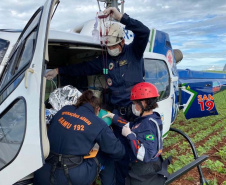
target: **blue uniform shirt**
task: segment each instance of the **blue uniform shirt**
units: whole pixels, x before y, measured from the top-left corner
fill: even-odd
[[[125,153],[124,147],[121,143],[115,136],[111,130],[104,121],[99,118],[94,114],[94,110],[92,106],[88,103],[87,103],[77,109],[75,106],[69,105],[64,107],[55,115],[51,121],[51,124],[48,130],[48,134],[50,145],[50,151],[60,154],[70,155],[83,156],[87,155],[93,147],[95,143],[99,144],[101,151],[108,153],[110,158],[118,160],[118,159],[122,158]]]
[[[141,117],[138,117],[135,121],[130,123],[130,126],[132,133],[127,136],[127,138],[131,147],[131,149],[129,153],[131,160],[132,161],[139,160],[145,162],[156,161],[158,156],[161,154],[162,150],[162,124],[160,115],[156,112],[153,112],[153,114]],[[128,123],[128,122],[117,115],[115,115],[113,119],[113,124],[117,124],[116,125],[121,127]],[[160,136],[158,133],[158,128],[160,132]]]
[[[103,64],[103,57],[99,57],[89,62],[86,62],[79,64],[62,67],[59,68],[59,74],[65,74],[73,76],[82,76],[98,74],[103,73],[103,68],[108,68],[108,73],[106,76],[106,82],[108,86],[112,93],[111,99],[111,103],[115,105],[122,106],[127,106],[130,102],[130,92],[133,86],[138,83],[144,81],[143,78],[145,73],[144,68],[143,54],[145,50],[148,40],[150,32],[149,28],[148,28],[140,22],[136,20],[131,18],[126,14],[124,14],[120,22],[125,25],[125,29],[130,30],[135,34],[133,42],[128,45],[124,45],[122,52],[119,56],[113,57],[108,54],[106,64]]]

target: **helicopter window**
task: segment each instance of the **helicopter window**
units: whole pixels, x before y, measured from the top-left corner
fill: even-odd
[[[172,48],[171,43],[168,41],[166,41],[166,46],[170,48]]]
[[[13,50],[2,78],[0,85],[0,102],[2,102],[17,86],[21,81],[23,78],[25,71],[29,66],[32,60],[34,53],[36,45],[38,26],[41,15],[41,10],[38,10],[34,15],[32,21],[26,26],[26,30],[21,34],[20,39],[15,46]]]
[[[9,45],[9,41],[8,41],[1,39],[0,40],[0,63],[1,63],[5,54],[7,50]]]
[[[0,171],[14,159],[18,153],[21,147],[23,140],[25,132],[26,126],[26,119],[25,121],[26,115],[26,110],[25,101],[21,99],[19,99],[14,102],[9,108],[0,115],[0,149],[1,147],[0,154]]]
[[[27,38],[23,45],[22,50],[22,52],[18,59],[18,61],[16,65],[15,65],[13,70],[12,73],[14,74],[22,68],[32,60],[33,55],[35,47],[36,40],[37,34],[37,29],[35,29]]]
[[[167,66],[164,61],[158,60],[144,59],[145,69],[145,81],[154,84],[157,88],[159,92],[159,101],[164,99],[168,97],[170,93],[170,78]]]
[[[28,37],[24,42],[22,42],[21,46],[17,49],[13,56],[10,60],[9,63],[9,67],[6,74],[5,74],[3,82],[4,83],[0,86],[3,86],[8,83],[17,72],[18,71],[21,69],[28,63],[32,60],[32,58],[34,50],[35,38],[37,34],[37,30],[34,30]]]

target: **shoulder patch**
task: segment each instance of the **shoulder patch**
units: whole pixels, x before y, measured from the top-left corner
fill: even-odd
[[[120,67],[124,65],[128,64],[127,60],[121,60],[123,61],[119,61],[119,65]]]
[[[154,135],[150,134],[151,135],[147,135],[145,136],[146,140],[149,140],[154,141],[155,137],[154,139]]]

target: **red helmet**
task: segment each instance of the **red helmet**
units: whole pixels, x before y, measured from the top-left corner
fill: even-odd
[[[132,88],[131,93],[130,100],[137,100],[151,98],[157,97],[159,96],[157,88],[152,84],[147,82],[142,82],[137,84]]]

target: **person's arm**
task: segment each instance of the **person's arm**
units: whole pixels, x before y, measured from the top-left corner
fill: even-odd
[[[139,21],[129,17],[127,14],[123,14],[122,18],[121,18],[120,22],[126,26],[125,29],[130,30],[134,33],[134,38],[132,43],[130,44],[132,48],[135,55],[138,59],[142,57],[148,42],[149,37],[150,33],[150,29],[142,23]]]
[[[152,158],[154,158],[157,153],[158,153],[157,146],[157,142],[158,138],[154,138],[154,140],[145,140],[142,142],[139,141],[135,135],[135,134],[132,133],[128,135],[127,138],[128,139],[132,150],[134,155],[136,156],[138,160],[146,162],[150,162]],[[152,136],[151,132],[143,132],[145,133],[140,133],[138,134],[142,134],[143,137],[149,136],[152,137],[151,134]]]
[[[116,114],[110,112],[108,113],[101,118],[103,118],[108,117],[112,119],[112,124],[116,125],[120,127],[122,127],[126,125],[128,123],[130,123]]]
[[[51,80],[57,76],[58,74],[72,76],[79,76],[94,75],[102,72],[103,70],[103,66],[102,59],[99,57],[93,60],[88,62],[84,62],[79,64],[74,64],[66,66],[53,69],[47,72],[45,76],[48,80]]]
[[[103,71],[103,66],[102,62],[101,57],[98,57],[91,61],[87,62],[80,63],[78,64],[70,65],[58,68],[58,74],[63,75],[77,76],[81,76],[92,75],[100,73]]]
[[[112,119],[112,124],[116,125],[120,127],[122,127],[126,125],[128,122],[129,124],[129,122],[119,116],[115,114]]]
[[[148,130],[146,127],[142,127],[144,128],[143,132],[142,130],[138,133],[139,135],[139,137],[136,134],[131,131],[129,127],[124,126],[122,130],[122,135],[126,137],[127,137],[128,140],[131,148],[134,154],[138,160],[146,162],[150,162],[156,155],[159,151],[158,150],[158,139],[156,135],[152,130]],[[138,139],[139,138],[140,138],[140,140]]]
[[[119,139],[117,139],[111,129],[107,126],[98,134],[98,138],[97,136],[96,141],[99,145],[102,152],[109,154],[109,156],[113,159],[118,160],[122,158],[125,154],[125,149],[123,145],[122,144]]]

